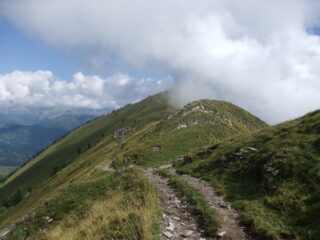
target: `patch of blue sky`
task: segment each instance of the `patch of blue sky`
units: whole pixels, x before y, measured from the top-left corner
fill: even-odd
[[[5,74],[16,70],[29,71],[48,70],[53,72],[54,76],[67,81],[73,79],[73,74],[80,71],[88,75],[98,75],[102,77],[107,77],[120,72],[126,74],[135,79],[146,78],[160,79],[169,75],[165,72],[158,69],[157,64],[151,63],[146,66],[136,66],[128,65],[116,56],[108,56],[103,53],[98,53],[94,50],[91,52],[64,52],[52,46],[47,45],[42,41],[29,34],[22,31],[6,20],[0,18],[0,74]]]
[[[4,74],[9,73],[15,70],[27,71],[48,70],[52,71],[56,77],[66,80],[71,79],[75,71],[77,71],[77,62],[76,58],[58,51],[54,48],[46,45],[38,39],[36,39],[18,29],[9,22],[5,20],[0,20],[0,74]]]
[[[316,35],[320,36],[320,24],[318,25],[316,25],[311,27],[306,30],[309,34]]]

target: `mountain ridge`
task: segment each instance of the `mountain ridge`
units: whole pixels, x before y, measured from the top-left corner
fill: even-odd
[[[113,126],[112,131],[108,131],[113,134],[113,132],[119,128],[124,127],[130,127],[130,125],[135,124],[135,128],[140,128],[144,123],[147,118],[145,117],[148,113],[150,116],[148,121],[160,121],[174,112],[173,108],[168,105],[166,98],[167,93],[163,93],[151,97],[136,104],[131,104],[125,107],[111,113],[104,118],[108,118],[112,123],[114,118],[119,118],[120,121],[116,120],[116,126],[118,127]],[[150,101],[152,106],[146,106],[145,102],[149,102]],[[265,126],[264,122],[260,122],[261,125]],[[102,121],[99,118],[98,121]],[[182,131],[186,131],[183,128]],[[98,138],[100,138],[100,133]],[[226,103],[220,102],[224,104]],[[70,133],[73,134],[75,133]]]
[[[147,98],[137,103],[128,105],[107,115],[88,123],[69,133],[59,141],[49,147],[10,176],[0,186],[0,201],[3,207],[3,212],[0,216],[1,225],[6,226],[11,223],[17,223],[18,229],[29,229],[21,231],[21,236],[28,234],[35,238],[46,235],[39,232],[39,226],[32,219],[19,221],[23,216],[30,216],[32,211],[37,212],[35,218],[46,225],[41,219],[48,217],[53,219],[52,232],[56,227],[64,229],[63,220],[72,213],[80,211],[80,205],[84,199],[80,196],[86,196],[85,188],[80,187],[87,183],[100,185],[100,178],[107,179],[103,181],[117,181],[115,186],[125,186],[117,191],[119,198],[127,199],[126,189],[140,197],[129,200],[137,201],[141,198],[143,202],[134,202],[142,212],[131,214],[137,214],[143,218],[150,213],[149,218],[158,212],[157,201],[153,196],[154,189],[147,184],[136,167],[160,166],[182,156],[195,152],[201,147],[206,145],[215,144],[232,135],[239,134],[246,135],[261,128],[268,127],[265,123],[244,110],[230,103],[212,100],[201,100],[190,104],[181,109],[175,109],[167,103],[167,91]],[[152,221],[140,223],[138,231],[125,234],[150,234],[148,229]],[[99,203],[88,198],[89,208],[85,211],[90,211]],[[110,211],[108,218],[118,222],[122,226],[121,220]],[[69,207],[68,199],[73,201],[70,196],[81,197]],[[127,129],[119,138],[115,138],[115,132],[123,129]],[[103,197],[104,207],[114,202]],[[75,228],[73,233],[77,237],[81,228]],[[112,207],[120,211],[121,205],[117,204]],[[126,231],[126,222],[119,232]],[[110,185],[106,191],[116,191]],[[74,216],[72,221],[83,221]],[[137,182],[132,182],[131,176],[135,176]],[[116,234],[109,225],[110,234]],[[125,215],[134,210],[127,209]],[[69,193],[70,197],[65,196],[64,192]],[[94,234],[102,235],[94,230]],[[74,193],[73,188],[79,189]],[[147,199],[140,196],[149,196]],[[50,231],[46,234],[54,234]],[[49,201],[47,205],[42,204]],[[49,225],[45,228],[51,229]]]

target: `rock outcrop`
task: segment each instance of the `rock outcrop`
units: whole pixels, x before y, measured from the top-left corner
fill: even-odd
[[[119,140],[123,138],[127,132],[128,132],[132,129],[128,128],[123,128],[116,130],[114,133],[114,138],[115,140]]]

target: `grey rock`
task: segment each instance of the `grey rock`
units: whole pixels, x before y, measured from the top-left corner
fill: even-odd
[[[173,236],[173,234],[172,233],[167,231],[163,231],[162,233],[165,237],[170,238],[174,237]]]
[[[184,232],[180,235],[183,237],[187,237],[189,236],[194,232],[190,230],[189,230]]]
[[[249,150],[257,152],[259,151],[257,149],[252,147],[248,147]]]
[[[221,238],[225,236],[227,233],[226,231],[223,231],[217,234],[217,236]]]
[[[271,173],[273,176],[277,176],[278,175],[280,171],[277,169],[273,167],[267,167],[266,171],[267,173]]]
[[[131,130],[130,128],[123,128],[116,130],[114,133],[114,139],[117,140],[122,139],[125,135],[125,134]]]
[[[108,165],[104,165],[106,166],[102,166],[101,169],[102,171],[106,172],[110,171],[114,171],[114,169],[109,167]]]
[[[44,217],[44,218],[48,223],[52,223],[53,221],[53,219],[48,216]]]
[[[5,229],[0,230],[0,237],[3,238],[9,234],[11,230],[11,228],[9,227],[7,228],[3,228]]]
[[[165,228],[167,229],[165,230],[168,230],[172,232],[174,231],[175,227],[173,223],[171,222],[169,222],[169,226]]]

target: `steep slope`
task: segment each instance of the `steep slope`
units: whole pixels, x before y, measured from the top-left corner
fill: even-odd
[[[30,217],[33,209],[38,213],[36,220],[42,222],[44,228],[51,228],[54,232],[69,227],[62,224],[66,216],[70,216],[72,223],[79,221],[90,221],[86,216],[98,204],[96,199],[89,198],[86,189],[86,183],[100,186],[100,178],[106,184],[114,179],[113,185],[104,188],[106,195],[96,197],[106,206],[122,211],[125,216],[121,219],[113,210],[108,218],[114,218],[121,222],[116,226],[133,221],[143,221],[144,230],[139,228],[136,233],[146,234],[151,231],[156,231],[156,227],[149,226],[154,221],[147,221],[144,217],[153,219],[157,211],[157,201],[154,197],[154,191],[137,172],[129,170],[131,164],[146,166],[159,165],[188,152],[193,152],[201,146],[217,142],[233,134],[247,133],[267,125],[242,109],[226,102],[205,100],[193,103],[179,110],[174,109],[166,103],[167,92],[147,98],[138,103],[127,106],[106,116],[97,119],[73,131],[23,166],[3,182],[0,189],[0,201],[3,207],[3,212],[0,216],[0,225],[4,226],[14,222],[26,215]],[[32,220],[22,220],[20,229],[34,229],[26,231],[38,237],[38,230],[42,228],[41,224],[35,228]],[[115,190],[124,203],[114,205],[116,200],[108,202]],[[43,223],[43,218],[50,216],[56,224],[51,227],[47,223]],[[133,195],[138,194],[137,199],[128,198],[126,191],[132,191]],[[84,203],[89,204],[84,213],[78,213]],[[81,235],[81,231],[77,229],[74,236]],[[133,239],[152,239],[141,236]],[[68,194],[80,200],[69,199]],[[127,216],[132,211],[133,218]],[[187,127],[178,128],[185,123]],[[129,210],[130,204],[136,206]],[[49,235],[48,239],[57,239]],[[74,193],[73,188],[79,189]],[[55,205],[61,206],[56,210]],[[71,207],[68,200],[72,201]],[[140,218],[135,216],[141,214]],[[116,167],[116,171],[111,166]]]
[[[136,129],[143,127],[150,122],[161,119],[165,114],[171,110],[166,103],[165,98],[166,97],[158,95],[147,99],[137,104],[128,106],[122,109],[113,112],[107,116],[99,118],[92,122],[85,125],[69,134],[55,144],[50,147],[33,159],[7,179],[0,190],[1,192],[10,193],[17,189],[25,190],[31,186],[49,178],[52,174],[55,168],[61,169],[73,161],[93,146],[103,140],[113,142],[113,134],[117,129],[129,127],[134,125]],[[0,194],[0,198],[5,195]]]
[[[252,226],[258,234],[275,239],[320,239],[320,223],[319,219],[320,209],[319,205],[320,197],[319,187],[320,183],[320,153],[319,149],[320,137],[320,111],[315,111],[301,118],[272,127],[264,129],[247,137],[241,136],[229,138],[225,141],[202,151],[175,164],[180,173],[188,173],[194,176],[203,178],[208,181],[224,195],[232,201],[234,206],[243,212],[243,220]]]

